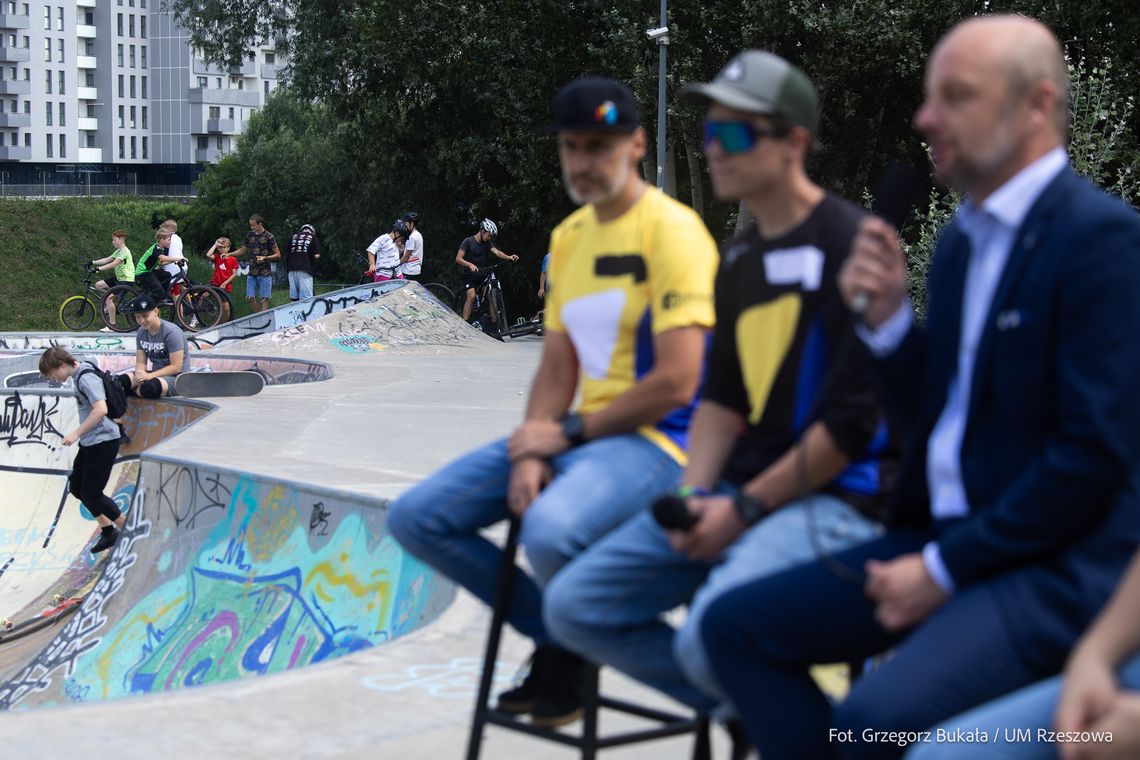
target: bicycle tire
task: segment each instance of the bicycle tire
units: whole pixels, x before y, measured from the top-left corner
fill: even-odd
[[[176,322],[183,329],[190,332],[212,328],[220,322],[223,314],[223,300],[213,287],[205,285],[194,285],[183,289],[174,302],[173,311]]]
[[[422,285],[426,290],[444,305],[448,309],[455,310],[456,300],[456,295],[450,288],[443,284],[438,282],[430,282]]]
[[[96,317],[98,307],[85,295],[75,295],[68,298],[61,304],[58,315],[61,323],[65,329],[75,332],[82,332],[90,328]]]
[[[222,299],[223,311],[219,324],[231,321],[234,313],[233,308],[233,301],[229,293],[224,289],[217,286],[211,286]]]
[[[134,315],[129,305],[142,291],[139,287],[127,284],[121,284],[109,289],[103,296],[98,306],[98,314],[106,326],[113,331],[123,333],[135,330],[139,327],[134,319]],[[112,302],[115,306],[115,319],[111,320],[109,307]]]
[[[498,286],[491,289],[490,297],[495,315],[495,320],[497,328],[500,334],[507,332],[510,325],[501,289]]]

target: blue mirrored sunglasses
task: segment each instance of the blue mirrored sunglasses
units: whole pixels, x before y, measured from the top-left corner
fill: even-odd
[[[730,155],[750,151],[764,138],[780,138],[786,134],[786,130],[779,130],[772,128],[759,128],[748,122],[712,121],[705,121],[703,144],[706,151],[714,139],[719,142],[724,153]]]

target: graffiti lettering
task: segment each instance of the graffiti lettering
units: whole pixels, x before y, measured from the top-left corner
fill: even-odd
[[[310,534],[315,534],[321,536],[327,536],[329,524],[327,519],[331,516],[331,512],[325,510],[323,502],[317,502],[313,507],[312,513],[309,524]]]
[[[27,444],[41,445],[54,450],[62,435],[55,425],[59,412],[60,396],[23,396],[17,391],[5,399],[0,417],[0,439],[6,442],[9,447]]]

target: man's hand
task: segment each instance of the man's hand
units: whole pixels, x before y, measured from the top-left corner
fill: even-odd
[[[668,531],[669,541],[674,550],[697,562],[712,562],[748,528],[741,519],[734,508],[732,496],[722,496],[691,497],[686,500],[690,512],[697,517],[697,523],[688,531]]]
[[[921,553],[911,553],[886,562],[869,560],[864,567],[868,577],[865,589],[866,595],[876,603],[875,618],[887,631],[898,631],[915,626],[946,601],[949,597],[934,581],[926,570]]]
[[[512,262],[516,262],[520,259],[518,255],[510,255],[509,258]]]
[[[1066,667],[1061,693],[1054,717],[1054,724],[1058,731],[1075,732],[1087,730],[1104,719],[1112,709],[1119,692],[1117,681],[1110,661],[1085,645],[1078,645]],[[1067,744],[1058,747],[1061,757],[1067,759],[1087,757],[1085,745]]]
[[[545,289],[543,288],[539,288],[537,292],[537,295],[540,300],[544,298],[545,294]]]
[[[508,509],[515,516],[521,518],[542,489],[553,479],[553,470],[549,462],[543,459],[535,458],[526,458],[512,462],[508,491]]]
[[[536,457],[542,459],[548,459],[570,448],[570,441],[563,435],[561,424],[557,420],[527,420],[514,431],[508,440],[508,455],[512,462],[527,457]]]
[[[151,377],[151,373],[141,370],[136,370],[132,376],[132,388],[136,388]]]
[[[477,266],[469,262],[466,264],[469,270],[474,273],[478,273],[479,269]]]
[[[868,217],[861,225],[853,241],[851,253],[846,259],[839,273],[838,281],[839,291],[850,309],[857,299],[869,298],[862,318],[871,329],[876,329],[900,308],[906,296],[906,262],[896,231],[886,222],[876,217]]]
[[[62,443],[65,447],[73,445],[77,441],[79,437],[76,430],[67,435],[63,438]]]
[[[1086,742],[1058,743],[1057,748],[1062,760],[1126,760],[1140,756],[1140,694],[1130,691],[1119,691],[1109,704],[1106,711],[1096,720],[1086,727],[1087,731],[1111,734],[1111,741],[1106,738]]]

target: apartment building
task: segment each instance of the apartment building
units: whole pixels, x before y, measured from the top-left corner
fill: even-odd
[[[102,184],[189,184],[206,164],[229,152],[248,119],[276,87],[278,59],[272,41],[251,51],[251,59],[235,69],[220,69],[195,57],[187,35],[161,7],[161,0],[0,0],[0,183]]]

